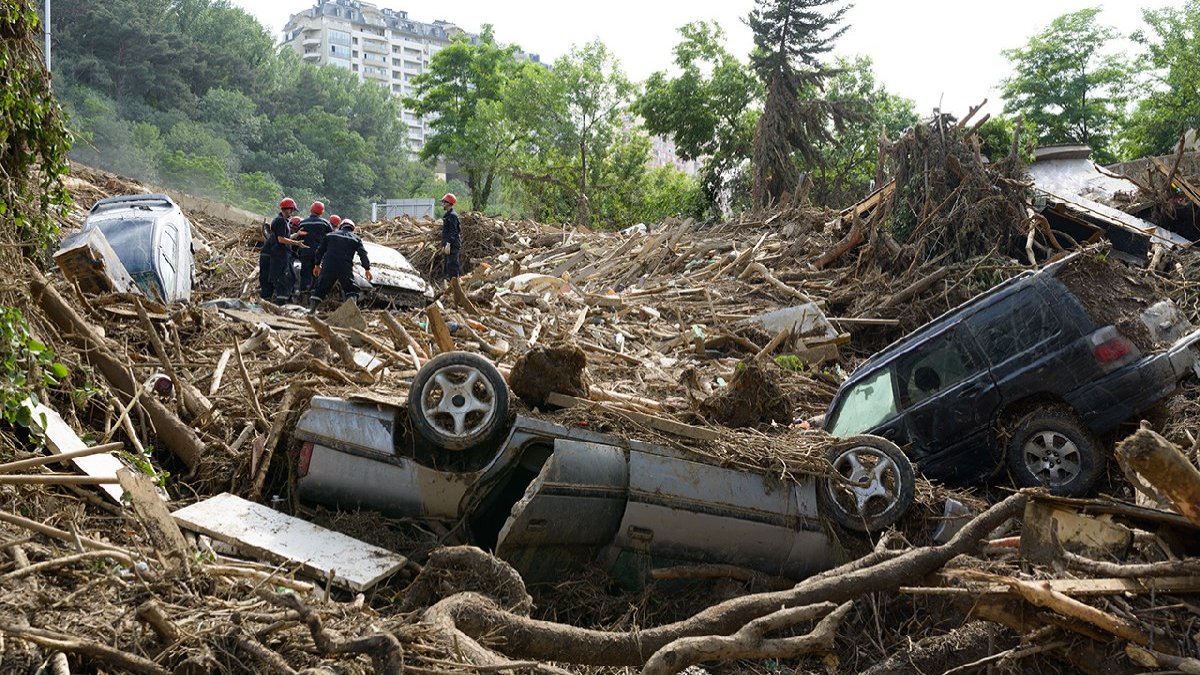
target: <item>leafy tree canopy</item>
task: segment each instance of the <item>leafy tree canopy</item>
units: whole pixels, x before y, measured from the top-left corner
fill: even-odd
[[[1124,55],[1105,52],[1105,46],[1119,35],[1114,29],[1097,23],[1100,8],[1090,8],[1059,16],[1044,30],[1031,38],[1025,46],[1004,51],[1015,71],[1002,85],[1006,113],[1021,113],[1036,128],[1040,144],[1079,143],[1091,146],[1095,160],[1104,163],[1116,160],[1114,139],[1123,119],[1130,68]]]

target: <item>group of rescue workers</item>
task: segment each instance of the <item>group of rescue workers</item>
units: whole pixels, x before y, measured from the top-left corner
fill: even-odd
[[[279,212],[271,222],[263,225],[263,241],[259,262],[260,296],[277,304],[307,301],[310,311],[314,311],[336,284],[345,298],[358,298],[358,289],[353,279],[353,259],[357,254],[369,283],[373,278],[369,258],[361,239],[355,233],[356,226],[353,220],[335,215],[325,218],[325,204],[315,200],[310,207],[308,217],[301,219],[295,199],[288,197],[280,201]],[[448,193],[440,200],[444,209],[439,250],[444,257],[445,276],[452,281],[461,274],[460,251],[462,242],[460,221],[454,210],[457,200],[453,193]],[[297,259],[300,264],[298,283],[294,263]]]

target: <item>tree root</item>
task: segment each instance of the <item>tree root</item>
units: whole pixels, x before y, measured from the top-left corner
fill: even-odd
[[[657,651],[647,662],[642,671],[642,675],[673,675],[689,666],[705,662],[739,659],[791,658],[818,651],[827,651],[832,649],[837,629],[854,603],[846,602],[839,606],[826,602],[806,606],[783,609],[752,621],[731,635],[680,638]],[[769,632],[783,630],[805,621],[812,620],[823,614],[827,614],[808,635],[768,639],[764,636]]]
[[[756,594],[730,600],[711,607],[686,620],[649,629],[622,633],[590,630],[527,618],[501,609],[477,594],[460,593],[439,602],[426,616],[444,622],[443,627],[475,638],[486,636],[500,639],[504,643],[503,653],[510,658],[524,658],[595,665],[620,666],[643,665],[652,654],[682,637],[728,635],[758,618],[780,610],[826,602],[842,603],[869,593],[892,590],[908,582],[936,571],[956,556],[974,549],[980,540],[1006,520],[1022,512],[1027,498],[1026,492],[1020,492],[995,505],[972,520],[948,544],[917,548],[860,570],[852,562],[825,575],[807,580],[788,590]]]
[[[383,675],[401,675],[404,670],[404,651],[399,639],[391,633],[379,633],[369,636],[346,641],[337,639],[324,629],[321,618],[318,613],[307,607],[296,595],[288,593],[267,596],[273,603],[296,611],[308,628],[318,651],[323,655],[334,655],[354,653],[368,654],[372,659],[374,672]]]
[[[433,551],[421,571],[406,590],[400,611],[409,612],[430,607],[443,599],[465,591],[476,591],[494,599],[498,607],[515,614],[527,617],[532,607],[532,599],[527,592],[522,578],[509,564],[474,546],[456,546],[441,548]]]

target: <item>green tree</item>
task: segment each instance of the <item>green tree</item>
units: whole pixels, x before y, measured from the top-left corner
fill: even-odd
[[[325,197],[339,210],[361,216],[372,199],[413,196],[409,191],[433,181],[432,168],[409,158],[406,125],[400,117],[399,102],[387,91],[340,68],[306,65],[291,49],[277,50],[270,34],[250,15],[225,0],[110,0],[102,3],[55,0],[56,70],[60,89],[82,141],[73,153],[81,161],[182,189],[193,189],[223,196],[251,209],[276,201],[279,195],[265,198],[271,188],[300,198]]]
[[[521,136],[521,131],[505,110],[505,89],[522,86],[516,80],[526,76],[533,65],[519,62],[516,57],[517,46],[501,46],[495,42],[492,26],[484,24],[479,40],[473,42],[460,35],[433,56],[429,70],[414,79],[414,95],[407,103],[417,114],[431,116],[430,127],[435,133],[421,150],[421,158],[429,160],[441,157],[456,164],[463,173],[474,209],[487,209],[496,180],[510,150]]]
[[[840,208],[857,201],[863,197],[876,173],[880,137],[895,139],[906,129],[920,121],[912,101],[890,93],[876,80],[870,57],[859,56],[852,60],[843,58],[836,59],[824,96],[829,100],[839,102],[858,111],[859,115],[847,121],[833,143],[819,148],[820,156],[811,173],[814,184],[812,199],[815,203]]]
[[[1097,161],[1110,162],[1116,159],[1113,140],[1122,123],[1126,101],[1125,88],[1130,76],[1129,63],[1122,54],[1105,53],[1106,45],[1119,36],[1115,29],[1096,23],[1100,8],[1090,8],[1059,16],[1044,30],[1031,38],[1024,47],[1003,51],[1015,70],[1001,85],[1005,100],[1005,113],[1020,113],[1036,127],[1039,144],[1080,143],[1090,146]]]
[[[528,151],[515,155],[522,162],[514,173],[531,193],[544,192],[548,188],[573,209],[573,221],[591,226],[595,212],[592,202],[597,191],[620,189],[631,179],[631,151],[642,148],[637,164],[644,173],[649,142],[636,143],[636,135],[626,130],[622,118],[634,87],[621,70],[617,61],[602,42],[597,40],[571,51],[556,61],[543,85],[529,94],[537,97],[534,104],[541,109],[540,124],[531,133]]]
[[[1142,10],[1147,28],[1132,33],[1132,39],[1146,50],[1139,60],[1137,71],[1145,74],[1148,81],[1144,87],[1149,93],[1138,102],[1125,131],[1124,140],[1125,155],[1131,157],[1166,154],[1174,151],[1180,135],[1187,130],[1200,128],[1200,51],[1200,0],[1186,0],[1181,8],[1164,8],[1156,10]]]
[[[695,22],[679,28],[682,39],[674,48],[674,61],[680,73],[672,78],[663,70],[652,74],[632,110],[642,117],[649,133],[671,138],[681,159],[702,161],[701,177],[707,212],[714,213],[734,169],[750,159],[763,90],[750,68],[729,53],[725,47],[723,30],[715,23]]]
[[[805,93],[822,91],[830,73],[819,58],[828,51],[849,26],[837,27],[849,7],[844,5],[827,12],[825,8],[838,0],[756,0],[756,7],[749,15],[748,22],[754,34],[755,47],[751,57],[751,64],[766,88],[766,101],[756,129],[753,151],[754,176],[753,199],[758,207],[777,201],[785,194],[798,188],[799,172],[796,155],[810,165],[820,162],[821,146],[834,143],[833,133],[855,114],[842,103],[820,98],[805,98]]]

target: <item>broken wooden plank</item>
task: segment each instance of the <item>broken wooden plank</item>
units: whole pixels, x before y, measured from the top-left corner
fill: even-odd
[[[337,586],[355,591],[365,591],[403,568],[409,562],[404,556],[321,527],[227,493],[224,493],[173,512],[173,516],[183,528],[207,535],[232,546],[243,555],[299,567],[306,575],[328,581]]]
[[[598,406],[608,411],[624,415],[639,423],[657,430],[676,435],[703,441],[710,441],[718,439],[721,435],[713,430],[686,424],[672,420],[572,396],[551,392],[547,398],[547,402],[552,405],[567,408],[583,405],[593,405]]]
[[[127,469],[123,469],[117,473],[120,484],[129,498],[134,512],[145,527],[148,535],[157,552],[161,553],[169,565],[185,564],[189,556],[189,547],[178,526],[155,486],[146,475]]]
[[[1176,576],[1170,577],[1054,579],[1048,581],[1050,590],[1072,596],[1095,596],[1170,592],[1179,593],[1200,592],[1200,576]],[[939,573],[935,578],[955,585],[939,586],[907,586],[899,588],[901,593],[920,595],[942,595],[985,596],[1010,595],[1014,593],[1008,585],[997,583],[964,581],[955,570]]]
[[[27,398],[24,404],[31,412],[31,423],[43,432],[47,448],[56,455],[71,455],[72,463],[81,471],[89,476],[114,480],[110,483],[101,483],[103,491],[117,503],[121,503],[124,491],[116,482],[117,472],[126,466],[110,452],[92,453],[95,448],[90,448],[54,409]],[[106,444],[110,451],[119,449],[122,444]],[[86,455],[77,454],[85,450],[90,452]]]
[[[439,303],[435,302],[426,307],[426,313],[429,320],[429,325],[430,331],[433,335],[439,351],[443,353],[455,350],[454,342],[442,313],[442,308]]]
[[[1098,559],[1124,559],[1133,544],[1133,532],[1125,526],[1111,522],[1111,515],[1099,518],[1080,515],[1071,510],[1031,499],[1026,506],[1020,543],[1021,555],[1032,562],[1049,564],[1061,558],[1060,549]]]

